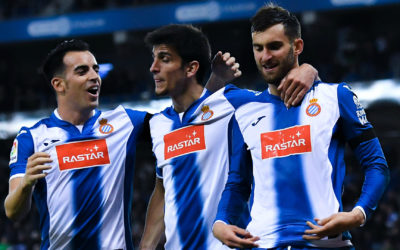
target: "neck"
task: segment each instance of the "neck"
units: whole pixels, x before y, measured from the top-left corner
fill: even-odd
[[[271,94],[276,96],[280,96],[281,92],[281,90],[278,90],[278,87],[281,83],[282,85],[282,80],[286,78],[285,77],[289,75],[292,70],[299,67],[298,61],[296,57],[296,61],[294,63],[293,67],[288,69],[287,73],[282,78],[279,83],[274,84],[268,83],[268,86]],[[293,83],[294,82],[290,83],[293,84]]]
[[[277,86],[274,84],[268,84],[268,88],[269,88],[271,94],[276,96],[280,96],[280,91],[278,91]]]
[[[193,102],[199,99],[204,89],[203,86],[194,81],[194,82],[189,83],[189,85],[184,92],[179,94],[176,96],[171,96],[174,108],[176,112],[180,113],[186,111]]]
[[[66,121],[74,125],[82,125],[93,116],[93,109],[82,110],[78,110],[70,109],[64,106],[60,105],[59,105],[57,109],[58,112],[62,120]]]

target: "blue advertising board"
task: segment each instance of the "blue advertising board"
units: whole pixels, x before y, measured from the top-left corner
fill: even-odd
[[[260,7],[267,2],[264,0],[211,0],[213,1],[184,2],[169,4],[163,4],[147,6],[78,13],[42,18],[30,18],[4,21],[0,22],[0,43],[29,40],[58,38],[85,35],[111,33],[116,31],[149,29],[171,23],[203,23],[229,20],[246,19],[250,18],[256,11]],[[302,0],[275,0],[276,3],[288,9],[293,12],[300,12],[307,11],[366,6],[394,3],[399,3],[399,0]]]

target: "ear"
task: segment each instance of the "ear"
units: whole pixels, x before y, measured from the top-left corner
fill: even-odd
[[[64,79],[60,77],[56,76],[54,77],[53,77],[51,81],[51,85],[52,85],[57,94],[61,94],[65,92],[65,88],[66,88]]]
[[[304,44],[303,40],[300,38],[298,38],[294,40],[294,52],[296,56],[297,54],[297,56],[301,54],[303,50]]]
[[[188,78],[193,77],[195,76],[199,68],[200,67],[199,62],[194,60],[194,61],[189,62],[186,67],[186,75]]]

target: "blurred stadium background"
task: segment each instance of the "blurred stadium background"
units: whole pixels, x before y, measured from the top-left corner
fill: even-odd
[[[266,0],[215,0],[209,1],[121,0],[0,0],[0,202],[0,249],[38,249],[40,244],[40,234],[38,230],[38,215],[35,209],[22,221],[14,223],[5,218],[3,202],[8,192],[8,161],[13,139],[22,125],[33,125],[37,120],[50,114],[55,107],[55,98],[50,86],[37,74],[40,64],[47,52],[63,39],[79,38],[89,42],[101,66],[103,81],[101,96],[101,109],[108,109],[122,103],[126,106],[155,112],[170,104],[170,100],[156,98],[153,94],[153,83],[149,70],[151,59],[150,51],[144,46],[143,39],[147,32],[162,25],[172,23],[191,23],[201,28],[209,38],[214,52],[219,50],[231,52],[241,64],[243,76],[233,82],[242,87],[260,90],[266,88],[257,73],[252,56],[249,19]],[[391,169],[391,183],[374,215],[365,226],[352,231],[356,249],[391,250],[400,249],[399,217],[400,205],[400,158],[400,35],[399,26],[400,0],[279,0],[275,2],[297,14],[301,22],[305,49],[299,61],[309,63],[318,69],[320,77],[327,82],[349,82],[365,107],[369,119],[374,125]],[[132,222],[134,243],[138,245],[143,228],[147,203],[153,187],[154,177],[154,162],[150,153],[140,148],[138,155],[134,191],[133,215]],[[350,153],[346,157],[348,167],[344,190],[344,210],[350,210],[359,194],[362,181],[362,171]]]

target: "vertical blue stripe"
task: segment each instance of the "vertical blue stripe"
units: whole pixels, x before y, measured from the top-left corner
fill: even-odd
[[[339,124],[335,124],[332,131],[332,138],[328,150],[328,158],[332,166],[332,177],[331,175],[332,184],[336,199],[339,203],[339,212],[343,211],[342,196],[343,185],[346,172],[344,157],[345,145],[345,141],[343,135],[339,132],[338,128]],[[349,231],[342,232],[342,240],[347,240],[345,239],[351,240],[351,235]]]
[[[174,183],[175,194],[177,207],[177,221],[178,225],[177,226],[180,240],[182,245],[182,249],[207,249],[207,240],[208,232],[204,225],[204,219],[202,215],[202,210],[203,204],[199,182],[200,182],[200,173],[197,165],[196,164],[196,156],[195,152],[190,154],[178,157],[172,160],[173,171],[172,172]],[[179,122],[175,121],[173,127],[174,130],[180,127]]]
[[[136,153],[136,145],[137,135],[138,131],[142,131],[137,127],[135,126],[133,131],[130,136],[127,142],[126,156],[125,169],[124,167],[125,172],[124,187],[124,216],[125,236],[125,240],[127,249],[133,249],[133,245],[131,223],[131,214],[133,198],[133,191],[134,169]],[[144,121],[147,122],[149,121]]]
[[[74,211],[75,219],[73,223],[74,231],[74,236],[72,242],[72,249],[100,249],[100,235],[102,211],[102,203],[101,205],[102,196],[101,179],[100,175],[101,167],[92,167],[90,168],[73,170],[72,177],[74,198],[73,199]]]
[[[50,227],[49,218],[49,213],[47,203],[47,187],[45,179],[40,179],[35,186],[34,192],[33,195],[34,200],[40,214],[40,218],[41,240],[41,245],[40,249],[47,249],[50,247],[49,234],[49,225]]]
[[[342,194],[343,182],[345,175],[344,149],[345,144],[344,138],[339,136],[337,129],[337,124],[334,125],[332,132],[332,138],[328,150],[328,158],[332,166],[332,173],[331,178],[334,191],[337,200],[338,200],[340,207],[340,211],[343,211],[341,198]]]
[[[278,224],[283,225],[287,225],[296,221],[300,224],[304,224],[304,229],[295,224],[293,230],[285,230],[280,235],[281,238],[293,240],[294,237],[300,240],[303,233],[307,226],[305,222],[308,220],[314,220],[312,210],[308,196],[302,169],[303,167],[300,155],[293,155],[285,157],[273,159],[274,176],[277,199],[276,201],[278,206],[279,220]],[[275,117],[273,126],[274,130],[285,129],[299,124],[300,107],[296,107],[288,109],[280,102],[274,106],[274,117]]]

